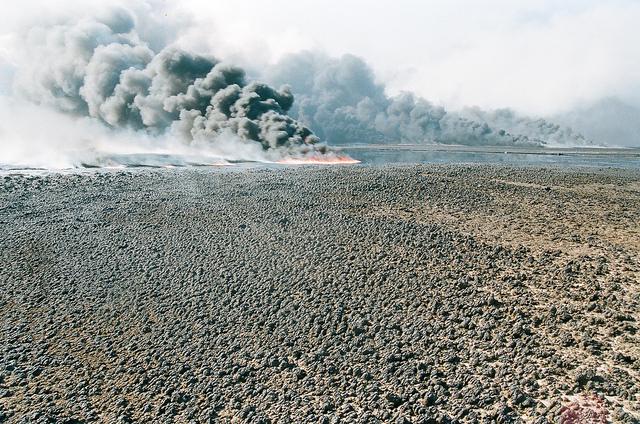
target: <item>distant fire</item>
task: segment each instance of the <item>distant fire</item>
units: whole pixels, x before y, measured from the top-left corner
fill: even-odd
[[[346,155],[314,155],[299,157],[291,157],[280,160],[276,163],[288,165],[351,165],[358,164],[361,162]]]
[[[222,167],[233,166],[233,164],[229,162],[225,161],[217,161],[219,162],[214,162],[209,164],[208,166],[218,167]]]

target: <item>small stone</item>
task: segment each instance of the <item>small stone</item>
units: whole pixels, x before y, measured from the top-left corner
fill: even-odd
[[[395,393],[387,393],[386,398],[387,402],[388,401],[395,407],[402,405],[405,401],[402,397]]]

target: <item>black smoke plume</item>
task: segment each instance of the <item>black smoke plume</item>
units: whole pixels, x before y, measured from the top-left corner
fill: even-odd
[[[192,53],[178,47],[176,41],[182,28],[190,28],[189,23],[175,18],[162,19],[150,12],[148,2],[141,2],[147,9],[112,8],[106,13],[75,19],[67,18],[31,27],[18,35],[17,50],[19,59],[9,64],[0,62],[0,107],[4,119],[0,123],[0,160],[12,162],[47,164],[54,160],[56,166],[101,163],[109,154],[150,153],[202,154],[232,160],[279,160],[284,156],[328,152],[324,142],[335,145],[361,143],[428,143],[507,146],[584,145],[590,143],[578,133],[544,120],[521,117],[508,109],[488,112],[477,108],[449,111],[411,93],[389,96],[383,85],[376,82],[372,70],[359,58],[349,55],[334,59],[322,54],[305,52],[289,56],[263,73],[262,77],[273,85],[256,82],[239,67],[221,62],[212,56]],[[11,80],[14,89],[5,90]]]
[[[27,53],[33,60],[19,70],[15,91],[38,104],[48,106],[72,115],[92,117],[113,128],[138,130],[154,135],[170,133],[188,141],[209,140],[224,135],[259,143],[264,150],[279,149],[286,152],[304,153],[310,151],[325,151],[319,140],[309,129],[287,115],[294,101],[288,86],[276,89],[265,84],[248,80],[243,69],[222,63],[210,56],[193,54],[166,43],[159,43],[157,38],[147,38],[137,30],[137,17],[125,9],[116,8],[100,18],[82,19],[76,22],[33,28],[28,32],[25,42]]]
[[[290,84],[296,100],[290,114],[315,131],[318,136],[332,144],[373,143],[430,143],[476,145],[512,145],[534,146],[557,145],[577,146],[591,144],[584,137],[568,128],[544,120],[523,117],[508,109],[489,112],[476,108],[468,108],[461,111],[451,112],[411,93],[403,93],[391,97],[386,94],[384,85],[376,83],[373,72],[365,62],[357,57],[348,54],[336,60],[315,52],[305,52],[287,56],[268,71],[267,78],[270,82]]]

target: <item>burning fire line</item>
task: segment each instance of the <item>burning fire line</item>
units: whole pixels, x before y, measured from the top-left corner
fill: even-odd
[[[348,156],[343,155],[331,156],[325,156],[317,155],[319,156],[297,157],[292,157],[283,159],[276,162],[280,164],[291,165],[352,165],[362,163]]]

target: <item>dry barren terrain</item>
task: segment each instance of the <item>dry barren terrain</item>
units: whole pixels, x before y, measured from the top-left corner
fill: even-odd
[[[638,422],[640,415],[640,179],[639,171],[443,166],[300,168],[262,168],[228,171],[189,169],[26,175],[4,173],[0,180],[0,422],[321,422],[443,423],[448,422]]]

